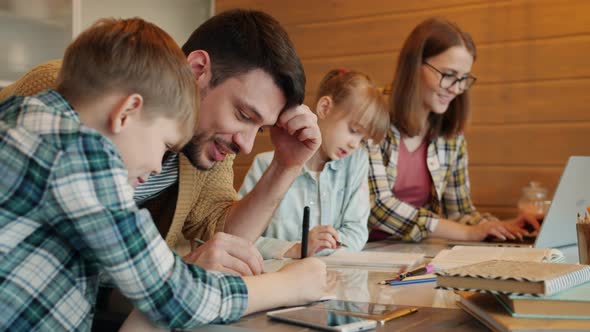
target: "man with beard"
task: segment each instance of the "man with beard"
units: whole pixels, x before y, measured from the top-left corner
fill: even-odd
[[[192,140],[180,153],[169,152],[164,157],[161,173],[142,176],[134,197],[139,206],[148,208],[168,245],[188,261],[207,269],[235,272],[244,275],[261,274],[263,266],[262,258],[252,243],[264,230],[280,200],[304,165],[320,145],[321,138],[315,115],[303,104],[305,77],[301,63],[286,32],[275,19],[262,12],[249,10],[232,10],[212,17],[195,30],[182,48],[192,68],[200,90],[201,102],[198,127]],[[233,154],[251,152],[256,135],[261,130],[269,130],[275,152],[274,159],[256,187],[244,199],[238,200],[233,186]],[[62,61],[53,61],[37,67],[10,86],[0,91],[0,101],[13,94],[30,95],[53,86]],[[207,242],[199,247],[194,245],[194,238]]]

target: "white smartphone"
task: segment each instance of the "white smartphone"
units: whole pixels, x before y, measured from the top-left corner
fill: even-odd
[[[296,324],[328,331],[350,332],[357,331],[363,331],[377,328],[377,321],[340,314],[328,311],[310,308],[311,307],[295,307],[291,308],[267,312],[267,317],[273,319]]]

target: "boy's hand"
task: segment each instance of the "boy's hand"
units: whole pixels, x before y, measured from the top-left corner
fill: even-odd
[[[260,275],[263,270],[263,260],[261,255],[254,245],[250,242],[240,237],[225,233],[219,232],[214,235],[211,239],[204,244],[194,249],[190,253],[182,258],[187,263],[198,265],[203,269],[235,273],[243,276]]]
[[[280,116],[275,126],[270,128],[270,136],[275,149],[274,158],[283,168],[302,167],[314,154],[321,144],[321,134],[317,122],[317,116],[305,105],[300,105],[284,111]]]
[[[295,297],[290,297],[294,300],[286,305],[299,305],[306,304],[313,301],[317,301],[327,294],[327,271],[325,263],[318,259],[312,257],[301,260],[294,261],[284,266],[277,272],[285,277],[288,281],[282,284],[289,289],[295,290]],[[300,286],[305,284],[305,288]]]

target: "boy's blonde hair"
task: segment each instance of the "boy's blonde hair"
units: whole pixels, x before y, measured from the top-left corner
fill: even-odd
[[[177,120],[186,140],[179,143],[183,145],[193,136],[196,123],[196,117],[199,104],[198,91],[194,75],[181,49],[167,33],[155,25],[137,17],[128,19],[101,19],[79,35],[66,49],[61,68],[57,80],[57,89],[67,100],[80,103],[93,102],[110,93],[139,94],[143,97],[144,104],[143,108],[148,121],[160,117]]]
[[[316,104],[322,96],[330,96],[335,106],[351,115],[353,120],[367,132],[369,137],[375,143],[379,143],[384,138],[389,127],[389,114],[385,99],[382,94],[372,81],[368,75],[357,71],[349,71],[341,69],[333,69],[325,75],[320,84]]]

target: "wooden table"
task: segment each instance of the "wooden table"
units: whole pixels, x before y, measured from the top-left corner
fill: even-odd
[[[332,292],[338,300],[344,300],[419,307],[417,313],[387,322],[384,326],[380,326],[376,331],[461,331],[489,331],[485,326],[457,307],[455,292],[434,289],[435,282],[398,286],[378,285],[379,281],[390,278],[395,271],[379,271],[366,268],[340,268],[329,268],[329,277],[337,280],[335,287]],[[314,329],[268,320],[263,312],[243,317],[240,321],[228,326],[207,326],[191,330],[200,332],[207,331],[301,331],[310,331]],[[373,251],[389,251],[415,253],[424,253],[428,259],[433,257],[441,250],[449,247],[445,241],[430,239],[418,244],[386,241],[367,244],[364,250]],[[564,253],[568,262],[577,262],[577,247],[561,248]],[[135,317],[136,322],[143,318]],[[145,324],[141,330],[145,330]]]

